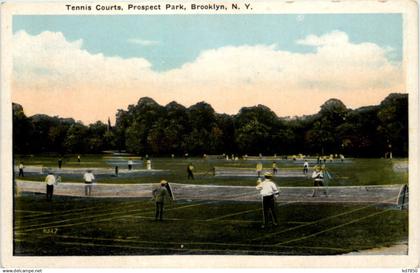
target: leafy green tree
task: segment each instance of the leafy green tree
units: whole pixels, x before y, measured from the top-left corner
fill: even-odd
[[[385,150],[391,151],[396,155],[404,155],[408,153],[408,94],[399,94],[393,93],[388,96],[381,102],[379,111],[377,115],[380,122],[377,129],[382,139],[381,139]]]
[[[136,153],[139,154],[145,151],[146,149],[142,141],[142,138],[145,133],[145,128],[144,124],[139,123],[141,122],[134,121],[125,131],[125,145],[127,149],[128,152]]]
[[[30,119],[24,114],[23,108],[20,104],[12,103],[13,117],[13,150],[17,153],[28,153],[31,149],[31,137],[33,133],[33,126]]]
[[[363,107],[353,110],[347,108],[340,100],[330,99],[323,104],[317,114],[299,117],[291,117],[280,118],[266,106],[260,105],[242,108],[237,115],[217,114],[209,104],[201,102],[187,108],[173,101],[163,107],[150,98],[141,98],[136,105],[129,105],[127,110],[119,109],[116,114],[116,122],[113,128],[99,121],[88,126],[73,120],[39,114],[29,117],[25,116],[22,106],[13,103],[13,148],[16,153],[64,152],[77,153],[100,152],[106,149],[117,149],[139,154],[167,155],[173,153],[188,153],[195,155],[206,153],[278,154],[303,153],[317,154],[342,153],[354,156],[383,156],[383,153],[391,150],[397,156],[408,156],[408,96],[404,94],[390,94],[380,105]]]
[[[275,113],[265,106],[261,105],[258,105],[254,107],[245,107],[241,109],[235,119],[236,130],[235,133],[235,140],[241,153],[272,153],[273,143],[274,145],[273,137],[277,132],[279,128],[279,120]]]
[[[96,121],[98,122],[89,125],[87,133],[88,144],[88,148],[89,152],[93,153],[97,153],[102,151],[106,148],[105,145],[105,135],[108,130],[108,125],[100,121]]]
[[[215,150],[218,145],[217,141],[219,141],[216,135],[211,136],[212,131],[217,132],[218,127],[216,121],[216,115],[214,109],[208,104],[204,102],[200,102],[188,108],[187,111],[189,122],[189,126],[191,130],[188,135],[186,141],[186,152],[191,152],[195,154],[209,153]],[[209,143],[213,140],[213,144]]]
[[[308,147],[310,147],[312,152],[323,154],[336,153],[341,149],[342,140],[337,138],[337,128],[344,123],[347,115],[349,111],[341,101],[337,99],[330,99],[320,106],[321,109],[317,115],[316,114],[315,120],[311,128],[305,133],[305,140]]]
[[[72,153],[82,153],[87,151],[90,143],[87,142],[88,138],[87,139],[88,133],[88,128],[82,124],[80,123],[75,123],[70,126],[67,132],[64,144],[65,147],[67,152]]]

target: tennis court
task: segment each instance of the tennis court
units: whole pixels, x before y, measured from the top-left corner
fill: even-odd
[[[389,162],[376,161],[376,174],[383,164],[384,172],[389,171],[395,175],[384,174],[390,178],[373,185],[369,180],[377,180],[377,174],[364,175],[367,184],[351,182],[358,179],[339,169],[363,170],[367,161],[356,162],[330,169],[334,174],[350,177],[329,184],[327,196],[311,197],[312,188],[307,178],[280,178],[275,182],[280,186],[281,194],[277,201],[279,226],[271,226],[261,229],[262,215],[258,193],[255,189],[255,178],[234,178],[209,176],[205,173],[209,165],[198,160],[194,161],[199,173],[194,181],[187,181],[184,177],[184,169],[176,166],[187,161],[155,160],[157,169],[167,170],[176,197],[174,201],[165,205],[164,222],[154,222],[155,205],[151,198],[151,191],[161,177],[156,175],[139,178],[138,183],[127,183],[126,178],[120,178],[119,185],[105,179],[94,186],[91,197],[83,197],[83,184],[69,180],[58,185],[52,202],[45,201],[45,189],[40,177],[30,176],[16,182],[18,187],[22,189],[16,197],[14,209],[15,255],[191,255],[333,255],[392,245],[408,239],[408,209],[405,205],[408,201],[408,192],[405,181],[406,173],[394,172]],[[301,179],[300,183],[293,182],[281,183],[287,179]],[[244,161],[239,167],[251,166]],[[225,162],[219,160],[213,164],[221,165]],[[304,182],[307,186],[294,186]],[[403,183],[394,184],[397,179]],[[280,168],[287,166],[281,163]],[[156,183],[148,183],[151,179]]]

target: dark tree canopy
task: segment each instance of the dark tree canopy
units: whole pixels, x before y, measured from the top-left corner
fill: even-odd
[[[15,153],[41,153],[45,152],[66,153],[95,153],[111,149],[124,150],[132,153],[159,156],[188,153],[192,155],[231,153],[240,154],[330,154],[342,153],[350,156],[369,157],[383,156],[385,152],[392,151],[395,156],[408,156],[408,95],[393,93],[384,99],[379,105],[363,107],[353,110],[346,107],[340,100],[332,98],[320,106],[320,111],[313,115],[291,118],[279,118],[272,110],[263,105],[244,107],[235,115],[219,114],[215,112],[211,105],[205,102],[199,102],[187,108],[173,101],[163,107],[149,97],[141,98],[136,105],[129,105],[127,110],[119,109],[116,114],[116,123],[112,128],[107,124],[99,121],[88,126],[73,120],[39,114],[27,118],[21,105],[13,103],[13,145]]]

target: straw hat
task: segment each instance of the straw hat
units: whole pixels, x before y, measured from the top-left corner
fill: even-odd
[[[166,180],[161,180],[160,183],[162,185],[164,185],[168,183]]]
[[[264,177],[272,177],[273,176],[271,172],[266,172],[265,174],[264,172]]]

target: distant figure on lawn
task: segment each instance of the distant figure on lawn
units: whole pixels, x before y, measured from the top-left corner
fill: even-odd
[[[273,181],[271,181],[272,174],[269,172],[264,173],[264,180],[262,181],[259,179],[257,182],[256,190],[260,190],[260,195],[262,196],[263,216],[263,225],[260,227],[264,228],[268,223],[269,217],[270,212],[273,225],[276,226],[278,225],[276,211],[276,203],[275,199],[279,194],[277,187]]]
[[[92,187],[93,181],[94,183],[95,178],[91,170],[87,170],[84,174],[83,177],[85,185],[85,195],[87,196],[91,196]]]
[[[19,165],[19,172],[18,176],[21,177],[21,176],[24,177],[24,170],[23,172],[24,166],[22,160]]]
[[[150,159],[149,158],[146,162],[147,170],[151,170],[152,168],[152,163]]]
[[[194,176],[193,171],[194,171],[194,167],[191,162],[187,167],[187,177],[188,181],[190,179],[194,180]]]
[[[59,157],[58,162],[58,168],[61,169],[62,165],[62,159],[63,158]]]
[[[130,160],[128,162],[128,170],[132,170],[133,162],[134,161]]]
[[[56,183],[56,179],[51,170],[50,172],[49,170],[48,174],[45,179],[46,185],[46,197],[47,201],[51,201],[52,199],[54,186]]]
[[[261,175],[261,173],[263,168],[263,164],[260,162],[258,162],[256,166],[256,171],[258,179]]]
[[[171,198],[171,196],[169,192],[168,191],[167,185],[168,185],[167,181],[161,179],[160,186],[156,188],[152,192],[156,207],[155,216],[155,221],[162,221],[163,219],[163,211],[165,200],[166,199]]]
[[[278,168],[276,163],[275,160],[272,164],[273,175],[276,175],[278,171]]]
[[[304,175],[308,174],[309,166],[309,164],[307,160],[305,160],[303,166],[303,174],[306,174]]]
[[[324,185],[324,172],[322,168],[318,165],[316,165],[314,170],[312,174],[312,178],[314,179],[314,183],[313,186],[316,187],[323,187]],[[313,197],[317,196],[318,192],[318,188],[314,188],[312,196]],[[324,191],[325,195],[327,195],[326,191]]]
[[[82,162],[81,161],[81,156],[79,155],[78,154],[77,159],[78,163]]]
[[[119,168],[117,164],[115,167],[115,176],[118,177]]]

